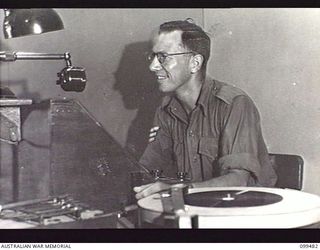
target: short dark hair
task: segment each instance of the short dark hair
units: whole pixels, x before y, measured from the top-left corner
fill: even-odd
[[[202,65],[202,70],[205,70],[210,54],[210,38],[202,28],[191,21],[190,22],[191,18],[183,21],[181,20],[166,22],[160,25],[159,34],[168,32],[177,31],[182,31],[181,39],[184,46],[192,51],[202,55],[204,57],[204,61]]]

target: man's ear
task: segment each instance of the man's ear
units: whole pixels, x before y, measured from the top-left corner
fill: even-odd
[[[191,73],[195,73],[199,71],[200,70],[202,65],[204,61],[204,57],[202,55],[198,54],[194,55],[191,59]]]

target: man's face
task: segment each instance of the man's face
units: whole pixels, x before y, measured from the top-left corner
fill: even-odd
[[[157,78],[159,85],[159,90],[163,92],[170,92],[179,90],[184,88],[184,84],[189,80],[191,76],[189,64],[190,58],[190,54],[185,54],[181,55],[168,56],[162,64],[159,62],[156,56],[152,61],[149,67],[150,70],[154,72]],[[153,41],[153,53],[161,52],[169,54],[174,53],[188,52],[188,50],[183,47],[181,39],[181,31],[174,31],[169,33],[162,33],[156,36]]]

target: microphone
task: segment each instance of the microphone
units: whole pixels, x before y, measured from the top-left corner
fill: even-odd
[[[67,66],[59,73],[56,75],[60,78],[57,80],[57,84],[61,86],[61,88],[65,91],[70,91],[81,92],[85,90],[87,80],[86,77],[85,69],[81,67],[69,66]]]

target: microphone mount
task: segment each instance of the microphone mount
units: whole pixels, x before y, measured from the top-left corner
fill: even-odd
[[[68,91],[82,92],[85,89],[87,80],[86,77],[85,68],[72,66],[71,57],[70,53],[68,52],[61,54],[44,53],[24,52],[10,52],[0,51],[0,62],[13,62],[17,60],[65,60],[66,66],[62,71],[57,74],[59,79],[57,80],[57,84],[61,86],[63,90]]]

